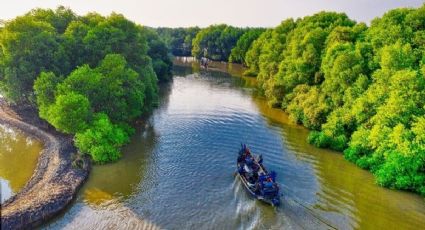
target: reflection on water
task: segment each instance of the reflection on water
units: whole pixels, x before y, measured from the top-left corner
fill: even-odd
[[[42,145],[39,141],[26,137],[19,131],[0,124],[0,175],[1,197],[1,203],[19,191],[31,177],[35,168],[39,154],[42,149]]]
[[[371,175],[344,160],[339,153],[315,148],[306,143],[307,130],[289,122],[287,116],[279,110],[269,108],[263,100],[255,95],[255,91],[251,86],[255,84],[255,79],[250,78],[232,77],[228,72],[239,74],[242,68],[219,63],[212,63],[209,70],[201,69],[197,63],[180,61],[175,68],[175,77],[171,84],[163,87],[160,107],[142,123],[138,125],[138,133],[124,150],[124,157],[117,163],[93,167],[91,175],[74,204],[64,214],[45,226],[52,229],[71,228],[154,228],[177,229],[271,229],[294,228],[327,229],[333,227],[345,229],[360,228],[389,229],[394,228],[417,229],[425,225],[425,205],[423,199],[416,195],[384,189],[375,185]],[[241,142],[247,143],[254,152],[262,153],[267,167],[278,172],[278,181],[282,186],[284,197],[283,207],[276,209],[250,198],[244,190],[239,181],[233,177],[236,153]]]

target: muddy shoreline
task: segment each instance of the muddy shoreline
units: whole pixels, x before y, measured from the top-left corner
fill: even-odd
[[[1,204],[1,229],[13,229],[32,228],[40,225],[62,211],[75,197],[79,189],[88,177],[90,169],[90,160],[87,158],[81,158],[79,167],[73,164],[77,151],[73,145],[72,137],[58,132],[52,127],[38,117],[37,111],[29,107],[10,106],[5,101],[0,98],[0,123],[16,128],[36,139],[40,140],[43,144],[43,150],[40,154],[36,168],[32,176],[22,190]]]

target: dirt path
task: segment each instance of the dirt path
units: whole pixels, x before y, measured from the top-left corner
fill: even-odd
[[[81,186],[88,176],[90,165],[88,159],[83,159],[82,169],[72,166],[72,157],[77,152],[72,143],[72,138],[57,132],[44,122],[38,118],[36,111],[26,108],[10,108],[0,97],[0,123],[8,125],[19,129],[44,143],[44,148],[40,155],[34,174],[21,191],[1,204],[1,229],[12,229],[29,228],[37,226],[43,222],[57,214],[67,206],[72,200]]]

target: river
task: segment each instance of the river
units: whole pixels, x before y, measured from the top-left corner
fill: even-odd
[[[308,130],[289,121],[287,115],[278,109],[269,108],[263,99],[258,96],[254,87],[256,79],[240,77],[241,66],[213,63],[208,71],[199,68],[199,64],[178,59],[174,68],[174,81],[161,87],[160,106],[138,125],[136,134],[129,145],[124,148],[122,159],[116,163],[94,166],[88,181],[80,191],[78,197],[64,213],[42,227],[50,229],[101,229],[105,228],[198,229],[357,229],[419,229],[425,227],[425,200],[416,194],[386,189],[376,185],[371,174],[346,161],[340,153],[313,147],[306,142]],[[237,152],[241,142],[246,143],[254,153],[262,153],[266,167],[277,172],[283,195],[282,207],[274,208],[253,199],[248,196],[238,179],[233,176]]]

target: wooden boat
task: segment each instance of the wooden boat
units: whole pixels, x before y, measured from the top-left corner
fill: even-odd
[[[238,156],[237,165],[237,175],[241,180],[248,193],[253,197],[259,200],[269,204],[273,206],[280,206],[280,200],[279,187],[275,180],[276,175],[273,171],[269,173],[263,165],[262,162],[262,156],[255,156],[250,153],[248,148],[243,144]]]

